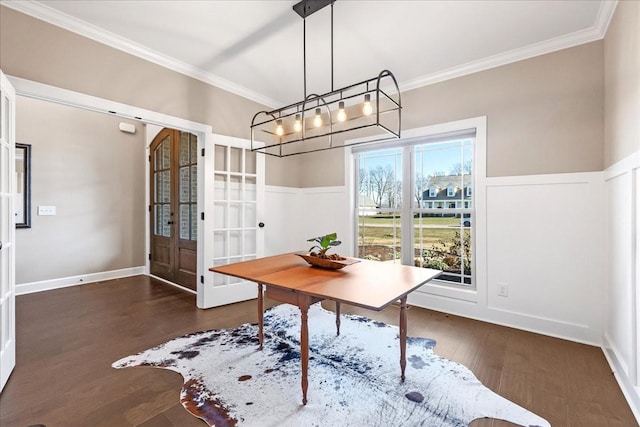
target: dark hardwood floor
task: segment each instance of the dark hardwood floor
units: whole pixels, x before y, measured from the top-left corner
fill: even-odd
[[[0,425],[4,427],[42,425],[48,426],[204,426],[203,422],[188,414],[178,402],[182,379],[179,374],[161,369],[140,368],[117,370],[111,368],[111,363],[124,356],[136,353],[180,335],[207,329],[234,327],[243,323],[257,321],[255,300],[208,310],[197,310],[193,295],[144,276],[128,278],[21,296],[16,298],[17,344],[17,366],[0,397]],[[437,340],[436,353],[468,366],[485,385],[509,399],[546,418],[553,427],[638,426],[599,348],[413,307],[409,311],[409,335],[431,337]],[[398,308],[391,307],[380,313],[343,307],[343,312],[355,312],[397,325]],[[509,426],[513,424],[492,420],[476,420],[471,426]]]

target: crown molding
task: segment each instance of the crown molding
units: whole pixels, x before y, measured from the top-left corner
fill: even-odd
[[[76,18],[45,5],[36,1],[3,0],[0,4],[48,23],[85,37],[174,71],[243,97],[271,108],[282,103],[230,81],[185,63],[174,58],[155,51],[115,34]]]
[[[604,38],[616,7],[619,0],[604,0],[601,4],[595,24],[591,27],[552,39],[478,60],[403,82],[400,86],[403,92],[479,72],[546,54],[577,46]]]
[[[106,45],[222,89],[272,108],[285,103],[268,97],[225,79],[148,48],[54,9],[36,1],[3,0],[0,4]],[[425,86],[483,71],[538,56],[602,39],[605,35],[619,0],[603,0],[601,4],[595,24],[589,28],[542,42],[450,68],[400,83],[401,91],[404,92]]]

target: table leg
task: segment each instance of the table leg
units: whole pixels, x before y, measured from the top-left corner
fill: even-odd
[[[407,304],[407,296],[405,296],[400,299],[400,318],[399,322],[400,334],[400,359],[401,375],[401,379],[404,383],[405,378],[406,358],[406,352],[407,330],[407,316],[406,312]]]
[[[301,313],[301,337],[300,341],[301,357],[302,380],[301,381],[303,400],[302,398],[303,405],[307,405],[308,373],[309,349],[308,322],[308,310],[310,303],[309,299],[305,297],[300,297],[299,306]]]
[[[263,284],[258,283],[258,315],[259,337],[259,350],[263,349],[264,336],[263,331],[264,303],[263,288]]]
[[[336,327],[337,335],[338,337],[340,334],[340,327],[341,321],[340,317],[341,313],[341,307],[340,302],[335,302],[336,323]]]

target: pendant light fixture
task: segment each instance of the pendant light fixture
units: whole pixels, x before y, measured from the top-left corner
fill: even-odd
[[[251,151],[279,157],[283,157],[373,142],[400,138],[401,118],[401,98],[397,82],[390,70],[383,70],[375,77],[334,90],[333,79],[333,9],[335,0],[303,0],[293,6],[293,10],[303,19],[303,70],[304,96],[302,101],[272,111],[261,111],[255,114],[251,123]],[[321,95],[307,93],[306,52],[306,18],[331,4],[331,90]]]

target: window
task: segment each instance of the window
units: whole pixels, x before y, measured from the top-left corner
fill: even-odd
[[[472,198],[470,190],[473,174],[474,134],[468,131],[464,136],[425,138],[402,142],[392,148],[372,150],[364,147],[353,148],[355,165],[358,175],[356,190],[360,200],[364,197],[372,199],[381,207],[376,215],[364,216],[359,208],[357,216],[357,255],[367,259],[408,264],[443,270],[438,280],[451,284],[467,287],[473,286],[473,219]],[[424,199],[437,197],[439,188],[446,189],[447,201],[428,201]],[[411,202],[402,197],[412,196]]]

